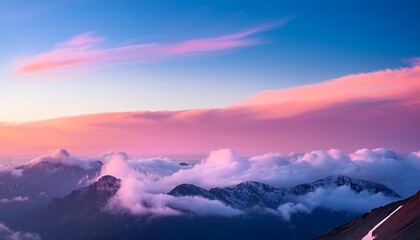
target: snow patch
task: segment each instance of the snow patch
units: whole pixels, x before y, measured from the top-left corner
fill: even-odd
[[[366,236],[361,239],[364,240],[372,240],[376,238],[376,236],[373,236],[373,231],[377,228],[382,224],[390,217],[402,207],[404,205],[402,205],[400,206],[389,215],[376,225],[374,228],[370,230]]]

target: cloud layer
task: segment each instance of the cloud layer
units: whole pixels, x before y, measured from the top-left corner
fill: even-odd
[[[415,65],[412,67],[403,68],[394,70],[388,69],[367,73],[353,74],[323,82],[279,90],[270,90],[259,93],[237,104],[239,106],[277,105],[284,106],[281,111],[273,109],[275,115],[281,114],[289,115],[338,104],[348,102],[374,101],[379,99],[383,101],[395,100],[406,101],[407,104],[419,103],[420,83],[419,77],[420,75],[420,66]]]
[[[179,215],[186,211],[201,215],[237,216],[245,213],[227,206],[217,201],[204,199],[197,197],[175,197],[164,194],[179,184],[187,183],[206,188],[230,186],[246,181],[258,181],[278,187],[288,187],[303,183],[312,182],[330,175],[339,174],[347,175],[353,178],[368,180],[384,184],[405,197],[415,193],[420,187],[420,152],[415,152],[405,155],[399,155],[392,150],[381,148],[377,149],[362,149],[353,153],[347,154],[335,149],[327,151],[314,151],[303,154],[293,153],[287,155],[272,153],[250,157],[241,156],[229,149],[223,149],[211,152],[209,156],[191,166],[186,167],[174,165],[174,160],[165,158],[138,160],[130,159],[125,153],[116,153],[107,157],[100,176],[111,175],[122,179],[121,188],[107,206],[105,210],[110,211],[126,211],[132,214],[147,214],[164,216]],[[261,209],[267,213],[277,215],[288,221],[294,213],[309,213],[316,208],[323,208],[335,211],[341,211],[362,213],[375,207],[389,203],[392,199],[383,196],[382,193],[370,194],[366,191],[356,193],[346,186],[332,189],[322,188],[303,196],[291,198],[290,202],[280,205],[277,210]]]
[[[63,118],[23,124],[0,124],[0,155],[29,154],[41,154],[51,149],[66,147],[86,155],[90,155],[111,150],[123,149],[137,155],[203,155],[214,149],[233,148],[243,153],[250,154],[273,151],[289,152],[294,151],[304,152],[319,149],[337,148],[348,152],[365,147],[369,148],[386,147],[402,152],[410,152],[418,149],[420,138],[420,129],[418,125],[420,118],[420,66],[352,75],[321,83],[278,91],[264,92],[253,97],[242,105],[219,109],[204,109],[177,111],[106,113]],[[86,35],[63,45],[94,44],[102,40]]]
[[[202,159],[190,159],[188,165],[180,165],[181,159],[163,157],[147,158],[141,158],[131,157],[123,152],[110,152],[94,158],[72,156],[65,149],[59,149],[48,155],[33,159],[29,163],[35,163],[46,161],[70,165],[88,166],[90,162],[99,160],[104,163],[99,176],[112,175],[122,180],[120,189],[103,210],[113,212],[126,212],[136,215],[167,216],[174,216],[190,213],[200,216],[214,215],[219,216],[238,216],[246,213],[225,205],[219,201],[205,199],[198,197],[174,197],[166,194],[176,186],[184,183],[193,184],[208,189],[215,187],[231,186],[246,181],[256,181],[269,184],[275,187],[291,187],[299,184],[312,182],[333,175],[345,175],[358,179],[368,180],[386,185],[404,197],[414,194],[420,187],[420,151],[404,154],[399,154],[390,149],[379,148],[375,149],[361,149],[351,153],[346,153],[336,149],[311,151],[306,153],[293,153],[287,154],[273,153],[251,156],[240,155],[231,149],[222,149],[213,151],[206,157]],[[257,211],[278,216],[288,222],[296,213],[309,214],[316,208],[322,208],[340,212],[362,213],[368,211],[372,208],[386,204],[394,200],[379,194],[371,194],[366,191],[356,193],[346,186],[335,188],[320,188],[315,191],[303,196],[289,196],[284,204],[280,205],[277,209],[255,209]],[[4,204],[27,201],[26,197],[17,197],[9,199],[0,199],[0,203]]]

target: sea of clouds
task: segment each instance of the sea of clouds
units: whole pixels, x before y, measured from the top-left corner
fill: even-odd
[[[207,189],[234,185],[246,181],[256,181],[266,183],[276,187],[290,187],[304,183],[309,183],[333,175],[346,175],[353,178],[367,180],[383,184],[389,187],[403,197],[408,197],[420,189],[420,151],[401,155],[389,149],[378,148],[376,149],[363,149],[350,153],[345,153],[339,150],[333,149],[326,151],[319,150],[306,153],[291,153],[287,155],[276,153],[270,153],[249,157],[240,155],[229,149],[223,149],[214,151],[201,160],[196,160],[187,165],[180,165],[180,160],[163,157],[145,159],[130,157],[125,152],[115,152],[102,155],[99,159],[104,163],[99,176],[94,181],[105,175],[111,175],[122,180],[120,189],[104,209],[108,211],[125,211],[132,214],[171,215],[180,215],[186,212],[192,212],[201,216],[211,215],[226,216],[237,216],[245,213],[225,205],[221,202],[197,197],[175,197],[165,194],[178,185],[184,183],[193,184]],[[326,189],[322,188],[281,205],[277,210],[265,210],[269,213],[278,215],[288,221],[294,213],[310,213],[314,209],[320,207],[336,211],[344,211],[361,213],[396,200],[384,196],[380,193],[376,194],[371,194],[366,191],[355,193],[347,185],[332,189]],[[30,165],[43,161],[52,161],[89,168],[87,162],[95,160],[73,156],[62,150],[58,150],[49,155],[31,160]],[[13,168],[3,166],[3,171],[14,172]],[[20,173],[14,173],[18,177]]]
[[[182,214],[178,210],[192,211],[199,215],[212,215],[235,216],[243,213],[217,201],[213,201],[197,197],[173,197],[165,194],[178,185],[184,183],[192,184],[205,188],[230,186],[246,181],[257,181],[269,184],[276,187],[289,187],[304,183],[312,182],[327,176],[342,174],[353,178],[367,180],[384,184],[392,189],[402,196],[407,197],[419,190],[420,184],[420,152],[415,152],[405,155],[399,155],[390,149],[362,149],[353,153],[347,154],[335,149],[326,151],[314,151],[303,154],[293,153],[287,155],[272,153],[250,157],[240,156],[230,149],[223,149],[211,152],[208,157],[188,166],[181,166],[178,161],[166,158],[142,159],[131,159],[124,153],[114,153],[106,157],[100,176],[109,175],[122,179],[122,186],[108,206],[108,210],[126,210],[133,214],[144,214],[175,215]],[[359,212],[365,212],[375,207],[386,204],[394,200],[386,197],[381,194],[371,194],[366,191],[356,193],[346,186],[332,189],[319,189],[280,206],[275,212],[268,210],[267,211],[280,216],[287,221],[293,213],[310,213],[313,209],[321,207],[336,211]]]

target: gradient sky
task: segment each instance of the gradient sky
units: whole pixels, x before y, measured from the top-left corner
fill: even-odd
[[[171,1],[40,1],[2,0],[0,7],[0,122],[27,122],[65,116],[95,113],[147,110],[170,110],[216,108],[229,106],[264,90],[285,88],[324,81],[351,74],[410,66],[410,59],[420,56],[420,5],[419,1],[293,1],[179,1],[175,4]]]

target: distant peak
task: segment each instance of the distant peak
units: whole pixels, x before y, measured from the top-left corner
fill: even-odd
[[[339,175],[334,175],[328,176],[325,178],[324,179],[340,180],[345,180],[343,179],[348,180],[353,178],[350,177],[345,175],[337,174]]]
[[[318,187],[328,187],[333,188],[343,186],[348,186],[354,191],[358,193],[365,190],[370,193],[375,194],[380,192],[387,196],[397,198],[402,197],[391,189],[386,186],[382,184],[365,180],[351,178],[347,176],[343,175],[333,175],[313,182],[311,185]]]
[[[62,165],[79,167],[85,170],[87,170],[93,168],[100,168],[102,164],[92,162],[95,160],[90,160],[71,155],[67,150],[60,148],[62,149],[57,149],[52,152],[50,152],[50,154],[42,156],[35,158],[28,162],[27,167],[31,167],[35,165],[39,165],[41,162],[43,166],[48,165],[52,165],[48,167],[59,167]]]
[[[70,155],[68,151],[64,149],[58,149],[54,151],[53,151],[51,155],[51,157],[58,159],[66,158],[70,157]]]
[[[261,186],[268,185],[260,182],[254,181],[244,181],[246,182],[242,182],[236,185],[236,187],[251,186]]]
[[[183,183],[184,184],[179,184],[179,185],[175,187],[177,188],[199,188],[199,187],[193,184]]]
[[[214,196],[208,191],[207,190],[192,184],[185,184],[185,183],[177,186],[168,193],[170,195],[178,197],[185,196],[200,196],[209,199],[215,199],[215,196]]]

